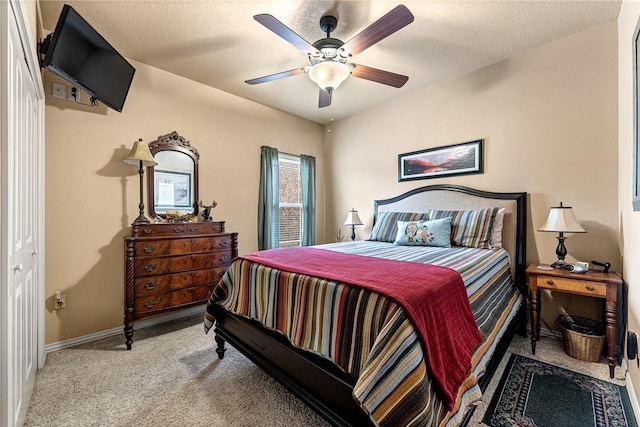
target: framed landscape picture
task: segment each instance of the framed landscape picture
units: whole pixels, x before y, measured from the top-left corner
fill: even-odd
[[[483,147],[484,139],[457,144],[433,148],[398,155],[398,180],[403,181],[436,178],[446,176],[483,173]]]

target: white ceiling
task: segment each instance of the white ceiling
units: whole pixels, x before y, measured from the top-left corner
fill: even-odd
[[[253,19],[256,14],[269,13],[311,43],[325,36],[318,24],[321,15],[330,14],[338,17],[338,26],[332,37],[347,41],[401,2],[384,0],[342,1],[307,0],[210,0],[188,1],[130,0],[124,1],[102,0],[60,1],[40,0],[44,28],[53,30],[64,3],[70,4],[124,56],[250,100],[320,123],[349,116],[375,105],[500,61],[524,51],[617,18],[621,1],[422,1],[408,0],[403,2],[415,16],[414,22],[354,57],[353,62],[409,76],[408,81],[401,90],[350,76],[334,93],[332,107],[318,109],[318,87],[304,74],[253,86],[245,84],[245,80],[309,65],[306,55]]]

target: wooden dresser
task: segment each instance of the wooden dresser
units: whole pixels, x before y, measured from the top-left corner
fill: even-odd
[[[132,235],[125,238],[125,304],[124,329],[127,349],[130,350],[133,342],[133,325],[135,321],[145,317],[195,305],[205,303],[210,295],[214,285],[218,283],[233,258],[237,257],[237,233],[225,233],[224,221],[212,222],[157,224],[136,224],[132,226]]]

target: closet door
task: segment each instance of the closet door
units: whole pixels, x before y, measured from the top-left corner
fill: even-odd
[[[0,133],[2,137],[0,174],[2,216],[0,233],[1,247],[0,328],[0,389],[2,397],[0,426],[19,426],[23,423],[33,388],[38,365],[39,335],[38,328],[43,306],[42,222],[40,213],[43,209],[43,91],[37,63],[33,63],[34,53],[28,42],[31,38],[26,29],[23,5],[16,1],[0,1],[0,32],[1,78],[0,95],[2,100]]]

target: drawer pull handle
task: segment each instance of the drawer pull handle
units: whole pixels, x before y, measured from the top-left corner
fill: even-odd
[[[150,308],[154,307],[157,303],[157,301],[150,301],[152,302],[147,302],[144,304],[146,308]]]
[[[219,245],[225,247],[228,245],[228,241],[225,239],[226,240],[221,240],[219,241]]]
[[[175,233],[179,233],[183,231],[184,230],[180,227],[174,227],[173,230]]]
[[[227,254],[223,255],[222,255],[220,259],[221,259],[222,262],[228,262],[230,259],[229,255],[225,255]]]
[[[591,291],[595,290],[595,286],[591,284],[587,284],[586,287],[587,290]]]
[[[552,279],[548,279],[546,283],[551,286],[554,286],[555,284],[553,280]]]
[[[193,232],[197,231],[197,227],[189,227],[189,231],[192,232]]]
[[[152,253],[156,248],[153,246],[147,246],[145,247],[144,248],[144,252],[147,253]]]
[[[148,234],[152,233],[153,229],[149,227],[145,227],[147,228],[143,228],[143,232],[146,234]]]
[[[149,282],[145,284],[145,288],[150,291],[151,290],[153,290],[156,286],[157,288],[157,283],[155,282]]]
[[[150,272],[156,269],[157,267],[157,265],[153,264],[149,264],[151,265],[147,265],[143,268],[148,272]]]

